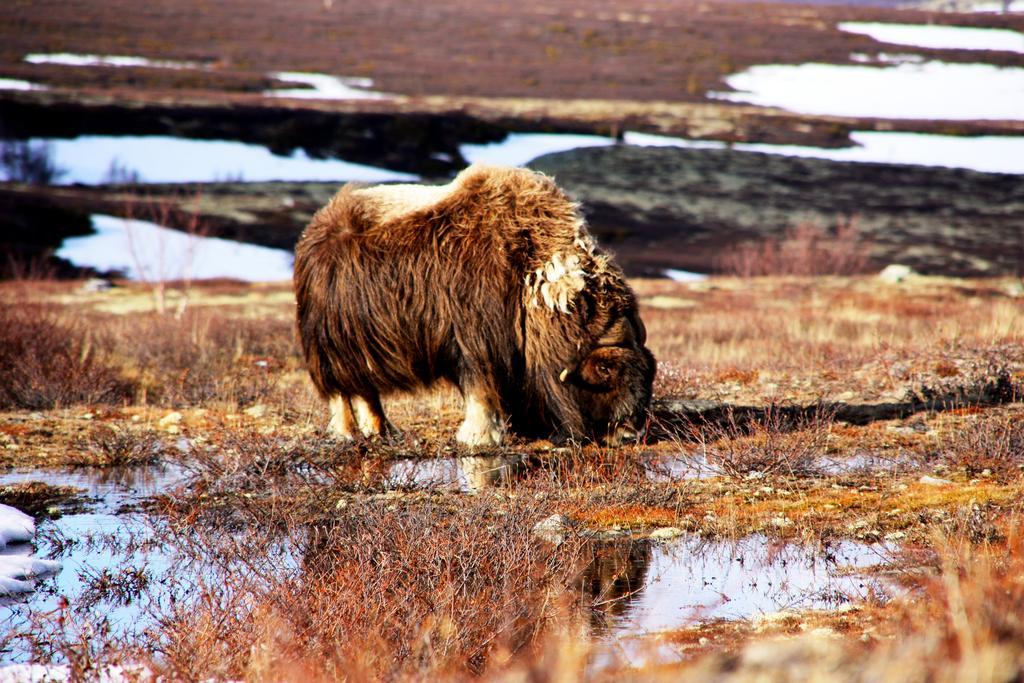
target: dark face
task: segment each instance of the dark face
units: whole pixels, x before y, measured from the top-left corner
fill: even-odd
[[[580,410],[592,435],[607,445],[618,445],[624,441],[638,438],[645,427],[656,365],[653,355],[644,345],[646,333],[638,317],[633,315],[632,319],[622,318],[615,324],[577,368],[566,375],[566,381],[571,382],[577,389]]]

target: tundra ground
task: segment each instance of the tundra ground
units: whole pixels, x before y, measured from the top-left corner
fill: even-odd
[[[515,440],[497,452],[461,452],[452,439],[461,417],[458,393],[445,387],[385,401],[390,418],[405,434],[389,442],[336,443],[325,437],[327,413],[310,386],[293,340],[294,304],[288,284],[203,283],[164,292],[167,315],[155,314],[151,289],[128,282],[108,292],[86,293],[74,282],[8,282],[0,286],[0,465],[39,472],[39,482],[1,488],[0,498],[45,519],[91,504],[72,488],[53,485],[54,468],[181,468],[179,482],[141,505],[147,532],[120,545],[164,543],[179,558],[175,571],[161,580],[137,559],[91,578],[87,592],[9,632],[3,652],[66,662],[81,674],[107,663],[136,662],[177,679],[354,680],[392,678],[782,680],[962,680],[969,675],[1009,681],[1024,673],[1021,507],[1024,491],[1024,304],[1018,281],[912,277],[896,285],[865,276],[634,281],[659,367],[648,441],[615,450]],[[845,542],[880,543],[888,557],[876,571],[889,589],[831,609],[794,610],[742,619],[686,620],[673,630],[615,636],[616,619],[642,584],[623,549],[677,535],[717,542],[758,538],[828,549]],[[129,636],[103,627],[104,608],[145,603],[146,627]],[[436,478],[436,465],[460,463],[464,479]],[[534,526],[556,514],[555,527],[537,534]]]

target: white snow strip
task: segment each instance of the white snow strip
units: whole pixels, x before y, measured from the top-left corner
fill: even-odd
[[[32,592],[36,587],[33,579],[59,572],[61,567],[59,562],[37,559],[26,555],[33,549],[27,545],[23,550],[15,549],[13,553],[7,546],[13,543],[24,543],[30,541],[35,534],[35,524],[32,517],[13,507],[0,503],[0,551],[4,551],[0,556],[0,595],[7,595]]]
[[[977,13],[1019,13],[1024,12],[1024,2],[1019,1],[1006,3],[1005,8],[1003,2],[985,2],[976,4],[971,7],[970,11]]]
[[[726,147],[725,143],[719,141],[695,140],[639,132],[627,131],[623,136],[623,142],[628,145],[652,147],[668,146],[692,149],[722,149]]]
[[[31,592],[35,590],[35,584],[33,579],[45,577],[60,572],[61,564],[55,561],[38,559],[33,557],[14,555],[0,555],[0,595],[6,595]]]
[[[10,664],[5,666],[0,666],[0,683],[64,683],[75,680],[68,665],[45,664]],[[91,672],[89,680],[95,683],[137,683],[154,680],[152,672],[144,665],[110,665]]]
[[[24,61],[33,64],[52,64],[70,66],[139,67],[171,69],[188,69],[203,68],[202,64],[195,62],[168,60],[151,60],[146,58],[134,56],[63,53],[32,53],[24,56]]]
[[[712,92],[708,96],[720,99],[781,108],[806,114],[904,119],[953,120],[1024,120],[1024,67],[1001,68],[986,64],[954,64],[930,61],[920,64],[904,64],[882,68],[866,66],[811,63],[799,65],[759,65],[727,77],[726,82],[738,92]]]
[[[104,270],[122,270],[132,279],[150,281],[190,278],[197,279],[225,277],[249,281],[275,281],[291,279],[292,273],[292,254],[288,251],[216,238],[193,235],[145,221],[126,219],[105,215],[92,215],[92,224],[97,234],[66,239],[55,254],[77,265]]]
[[[850,137],[857,146],[838,149],[791,145],[778,145],[759,143],[737,143],[730,145],[715,141],[700,141],[636,133],[626,133],[624,139],[627,144],[654,146],[673,146],[690,149],[733,149],[740,151],[826,159],[843,162],[884,163],[959,168],[995,173],[1024,174],[1024,137],[1000,136],[965,137],[915,133],[864,131],[853,131]]]
[[[837,27],[842,31],[866,35],[878,41],[886,43],[938,49],[991,50],[1009,51],[1024,53],[1024,33],[1006,29],[930,25],[900,24],[865,22],[840,22]]]
[[[347,181],[378,182],[415,180],[416,176],[338,160],[313,159],[300,149],[287,157],[275,155],[261,145],[227,141],[196,140],[166,136],[84,136],[73,139],[38,138],[31,141],[51,144],[53,161],[64,173],[60,178],[61,183],[95,184],[123,180],[112,173],[114,167],[136,173],[140,182],[210,182],[227,180],[262,181],[282,180],[305,181]],[[1,168],[0,179],[6,179]]]
[[[388,94],[370,90],[374,82],[369,78],[341,77],[324,74],[299,72],[271,72],[270,76],[280,81],[303,84],[309,88],[276,89],[263,92],[264,96],[300,99],[321,99],[342,100],[365,99],[384,99],[392,96]]]
[[[847,162],[874,162],[971,169],[978,171],[994,173],[1024,174],[1024,137],[998,136],[965,137],[915,133],[861,131],[851,133],[851,138],[858,146],[838,149],[758,144],[737,145],[737,149],[793,156],[821,158]]]
[[[664,269],[663,271],[666,276],[676,282],[684,283],[695,282],[706,280],[708,276],[705,274],[675,269]]]
[[[13,507],[0,503],[0,551],[9,544],[30,541],[35,533],[35,524],[32,517]]]
[[[914,54],[895,53],[893,54],[881,52],[875,55],[860,53],[852,53],[850,56],[851,61],[864,64],[876,64],[889,65],[909,63],[923,63],[925,58],[920,55]]]
[[[19,79],[0,78],[0,90],[17,90],[21,91],[40,90],[46,89],[44,85],[35,84],[31,82]]]
[[[513,133],[500,142],[488,144],[465,144],[460,147],[461,155],[470,163],[482,163],[507,166],[521,166],[545,154],[566,151],[577,148],[614,145],[616,141],[611,138],[598,135]]]

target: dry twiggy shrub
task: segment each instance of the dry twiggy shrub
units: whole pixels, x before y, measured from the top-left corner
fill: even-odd
[[[0,408],[46,409],[78,403],[120,402],[129,398],[133,388],[112,365],[109,341],[95,331],[90,321],[69,316],[39,305],[25,304],[21,305],[0,305]]]
[[[105,425],[100,425],[90,431],[87,437],[78,446],[84,453],[80,461],[72,464],[111,467],[131,467],[156,464],[160,461],[164,445],[158,435],[151,430],[141,430]]]
[[[758,414],[746,415],[728,406],[722,420],[701,419],[684,430],[683,438],[697,445],[697,453],[709,466],[733,477],[744,477],[757,473],[763,474],[804,475],[812,473],[827,445],[828,434],[833,420],[833,412],[821,405],[811,411],[791,410],[776,404],[770,404]]]
[[[979,415],[974,419],[965,424],[961,424],[944,438],[940,447],[940,456],[948,463],[956,467],[962,467],[972,474],[988,469],[1004,473],[1010,472],[1024,466],[1024,423],[1018,415]]]
[[[146,402],[178,406],[200,405],[212,401],[222,401],[244,406],[260,401],[272,394],[282,365],[297,360],[292,323],[281,319],[255,319],[237,318],[210,311],[191,309],[179,318],[159,315],[132,316],[110,324],[118,341],[117,353],[130,366],[138,368]]]
[[[720,258],[718,266],[723,273],[744,277],[776,275],[808,276],[819,275],[850,275],[866,272],[870,262],[870,241],[858,231],[855,218],[837,222],[832,232],[814,223],[801,223],[792,228],[780,239],[770,239],[738,245]]]

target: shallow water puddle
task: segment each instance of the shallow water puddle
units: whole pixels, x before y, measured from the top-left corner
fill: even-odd
[[[733,542],[709,542],[692,536],[661,543],[638,543],[622,556],[616,570],[618,585],[631,586],[632,590],[618,597],[612,589],[605,599],[611,603],[622,601],[612,614],[610,633],[616,635],[648,633],[680,628],[702,621],[717,619],[747,619],[783,611],[833,608],[874,595],[885,595],[886,589],[879,579],[864,575],[867,569],[886,562],[891,550],[884,546],[843,541],[818,548],[775,541],[756,535]]]
[[[386,486],[403,488],[452,489],[464,492],[471,492],[506,483],[515,477],[522,469],[522,458],[518,456],[468,456],[460,458],[399,459],[390,464],[385,480]]]
[[[0,475],[0,485],[43,481],[51,485],[72,486],[82,490],[90,502],[87,510],[70,512],[56,519],[39,523],[35,542],[38,557],[50,557],[60,561],[62,567],[54,576],[40,580],[35,592],[21,598],[10,598],[0,601],[0,628],[10,634],[29,626],[34,615],[55,614],[65,597],[70,599],[75,609],[93,600],[116,633],[143,627],[139,618],[142,607],[137,601],[127,604],[120,601],[109,602],[98,587],[104,584],[103,577],[116,578],[127,562],[141,569],[149,580],[167,574],[173,561],[169,552],[153,542],[153,530],[146,516],[135,508],[144,498],[168,490],[183,480],[186,474],[177,467],[145,467],[141,468],[13,471]],[[0,655],[0,661],[10,661],[23,658],[26,653],[16,648]],[[141,581],[142,573],[134,576]]]

